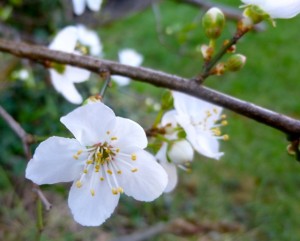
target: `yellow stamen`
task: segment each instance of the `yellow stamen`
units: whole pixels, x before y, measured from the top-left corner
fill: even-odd
[[[93,164],[93,161],[92,160],[88,160],[87,159],[86,164],[90,165],[88,164]]]
[[[79,188],[83,187],[82,186],[82,182],[78,180],[76,183],[76,187]]]
[[[91,189],[90,192],[92,196],[95,196],[95,190],[93,189]]]
[[[116,151],[117,153],[120,152],[120,148],[117,148]]]
[[[136,153],[135,155],[134,152],[131,156],[131,160],[134,161],[137,159]]]
[[[100,177],[100,181],[104,181],[104,177]]]
[[[112,142],[113,140],[117,140],[118,138],[114,136],[115,137],[111,137]]]
[[[81,150],[80,149],[77,153],[77,155],[79,155],[84,151]]]
[[[85,169],[84,168],[83,173],[87,174],[89,172],[87,171],[89,170]]]
[[[223,140],[225,141],[229,140],[229,135],[223,135]]]
[[[76,155],[77,154],[73,155],[73,158],[77,160],[78,160],[78,156]]]
[[[122,174],[122,171],[120,170],[117,171],[118,174]]]
[[[119,187],[118,186],[117,190],[120,194],[123,193],[124,193],[124,192],[123,188]]]
[[[131,169],[132,172],[137,172],[139,170],[136,168]]]
[[[107,171],[108,174],[112,175],[113,173],[109,168]]]
[[[213,111],[216,115],[218,112],[219,111],[215,108],[214,107]]]
[[[110,133],[110,131],[105,132],[107,133],[108,136]]]
[[[221,125],[225,126],[228,125],[228,121],[227,120],[223,120],[221,123]]]
[[[118,190],[116,188],[112,188],[112,192],[115,196],[116,195],[118,194]]]
[[[222,115],[221,116],[222,119],[226,119],[228,117],[224,114]]]

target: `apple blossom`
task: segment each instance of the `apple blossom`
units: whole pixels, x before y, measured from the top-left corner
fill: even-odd
[[[90,10],[95,11],[99,11],[101,7],[103,0],[72,0],[75,14],[78,15],[84,14],[83,13],[85,9],[86,5],[88,6]]]
[[[284,19],[291,18],[295,16],[300,13],[300,0],[242,0],[242,2],[248,5],[255,5],[257,6],[272,18],[274,19],[276,18],[280,18]]]
[[[143,56],[134,50],[132,49],[124,49],[120,51],[119,52],[119,61],[122,65],[123,64],[136,67],[140,66],[143,61]],[[114,75],[113,74],[112,78],[118,85],[123,86],[128,85],[130,82],[130,78],[124,76]]]
[[[144,131],[141,126],[131,120],[115,116],[114,112],[100,101],[79,107],[65,116],[61,118],[61,122],[71,131],[75,138],[51,137],[38,146],[33,157],[29,162],[26,171],[26,177],[39,185],[74,181],[69,194],[68,203],[75,220],[82,225],[89,226],[101,225],[106,219],[110,217],[117,205],[120,196],[123,192],[129,196],[141,201],[152,201],[161,195],[167,184],[167,176],[164,170],[156,161],[154,157],[143,149],[147,146],[147,139]]]
[[[102,46],[100,41],[96,34],[90,30],[87,30],[84,26],[80,25],[78,27],[72,26],[66,27],[59,32],[49,46],[50,49],[63,51],[69,53],[80,54],[80,52],[76,51],[76,47],[79,42],[85,45],[87,45],[93,55],[94,54],[99,55],[102,49]],[[90,71],[83,69],[67,65],[65,66],[63,65],[53,64],[49,70],[52,83],[55,89],[65,97],[69,101],[75,104],[79,104],[82,102],[82,98],[76,89],[74,84],[86,81],[90,76]]]

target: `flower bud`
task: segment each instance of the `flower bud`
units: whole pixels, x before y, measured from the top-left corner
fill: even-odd
[[[191,162],[193,160],[194,154],[193,148],[189,142],[185,140],[179,140],[181,141],[177,141],[171,145],[168,155],[171,161],[175,164],[183,164],[187,162]]]
[[[244,66],[246,61],[246,57],[243,55],[239,54],[235,54],[231,56],[230,56],[226,62],[225,65],[226,70],[234,72],[240,70]]]
[[[220,9],[214,7],[214,8],[209,9],[205,14],[202,19],[202,24],[203,26],[207,37],[211,39],[215,39],[219,37],[220,36],[225,24],[225,17],[223,13]]]

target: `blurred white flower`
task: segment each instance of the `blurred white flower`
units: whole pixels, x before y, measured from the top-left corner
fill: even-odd
[[[84,26],[79,26],[77,27],[73,26],[69,26],[59,31],[49,46],[50,49],[55,50],[63,51],[69,53],[78,54],[82,54],[78,51],[76,51],[77,43],[79,42],[85,45],[90,49],[92,54],[98,54],[102,51],[102,46],[100,41],[96,34],[90,30],[87,30]],[[74,104],[78,104],[82,103],[82,98],[76,89],[74,83],[78,83],[86,81],[90,76],[90,71],[83,69],[67,65],[54,64],[49,70],[52,83],[55,89],[65,97],[69,101]]]
[[[300,13],[300,0],[242,0],[242,2],[248,5],[256,5],[265,12],[270,15],[271,18],[282,18],[284,19],[293,17]]]
[[[132,49],[124,49],[120,51],[119,52],[119,61],[122,65],[123,64],[131,66],[136,67],[140,66],[143,61],[143,56],[134,50]],[[128,85],[130,82],[130,78],[124,76],[114,75],[113,74],[112,78],[118,85],[123,86]]]
[[[174,118],[179,125],[183,128],[186,133],[186,138],[192,145],[197,152],[205,156],[211,158],[218,159],[224,154],[221,152],[219,152],[219,139],[228,139],[228,135],[221,135],[220,127],[228,123],[224,120],[220,120],[225,116],[221,116],[222,108],[199,99],[179,92],[173,91],[172,94],[173,94],[175,111],[170,112],[170,118]]]
[[[86,5],[88,6],[90,10],[95,11],[99,11],[101,7],[103,0],[72,0],[73,2],[74,11],[76,15],[80,15],[84,12]]]
[[[75,220],[82,225],[89,226],[98,226],[111,216],[119,200],[120,194],[124,193],[140,201],[152,201],[161,195],[167,184],[167,176],[164,170],[156,161],[154,157],[143,149],[147,146],[147,139],[144,131],[140,125],[128,119],[117,117],[111,109],[100,102],[96,102],[79,107],[67,115],[61,118],[61,122],[71,131],[75,138],[52,137],[41,143],[37,148],[33,157],[29,162],[26,171],[26,177],[37,184],[51,184],[61,182],[73,182],[69,195],[68,203]]]

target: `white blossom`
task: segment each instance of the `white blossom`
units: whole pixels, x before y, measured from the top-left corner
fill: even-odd
[[[284,19],[291,18],[295,16],[300,13],[300,0],[242,0],[242,2],[248,5],[256,5],[265,12],[270,15],[271,18],[280,18]]]
[[[74,11],[76,15],[80,15],[84,12],[86,5],[88,6],[90,10],[95,11],[99,11],[101,7],[103,0],[72,0],[73,2]]]
[[[92,54],[99,55],[102,49],[102,46],[100,40],[95,33],[90,30],[88,30],[83,26],[81,25],[77,27],[73,26],[66,27],[59,32],[58,33],[49,46],[50,49],[55,50],[63,51],[69,53],[77,54],[81,54],[80,52],[76,51],[76,47],[79,42],[84,45],[85,45],[90,49]],[[56,90],[63,95],[66,99],[72,103],[76,104],[80,104],[82,102],[82,98],[76,89],[74,84],[86,81],[90,76],[90,71],[83,69],[67,65],[57,65],[57,67],[49,68],[50,76],[53,85]]]
[[[220,120],[226,116],[221,116],[222,108],[199,99],[179,92],[174,91],[173,93],[175,111],[172,112],[173,117],[186,133],[186,138],[192,145],[197,152],[205,156],[211,158],[218,159],[224,154],[221,152],[219,152],[219,139],[226,139],[229,137],[226,135],[221,135],[220,127],[227,124],[226,120]]]
[[[136,67],[140,66],[143,61],[143,56],[134,50],[132,49],[124,49],[120,51],[119,52],[119,61],[122,65],[123,64],[131,66]],[[113,75],[112,77],[113,79],[118,85],[123,86],[128,85],[130,82],[130,78],[123,76],[117,75]]]
[[[147,139],[144,130],[136,123],[128,119],[117,117],[111,109],[100,102],[79,107],[67,115],[61,118],[61,122],[71,131],[75,138],[52,137],[41,143],[37,148],[33,157],[29,162],[26,171],[26,177],[37,184],[51,184],[61,182],[73,182],[69,195],[68,203],[75,220],[82,225],[89,226],[101,225],[113,212],[122,193],[141,201],[152,201],[161,195],[167,184],[167,176],[164,170],[156,161],[154,157],[143,149],[147,146]]]

